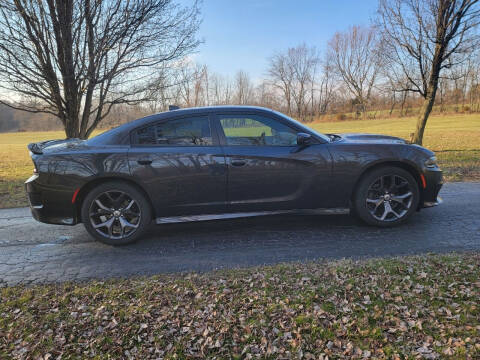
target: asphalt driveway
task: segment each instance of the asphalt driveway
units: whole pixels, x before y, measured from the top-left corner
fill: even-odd
[[[41,224],[32,219],[27,208],[0,210],[0,286],[22,283],[28,284],[35,283],[158,274],[168,272],[201,271],[285,262],[330,258],[387,256],[458,251],[480,251],[480,183],[451,183],[445,185],[441,192],[444,202],[441,206],[421,211],[406,225],[390,229],[381,229],[365,226],[349,216],[276,216],[242,219],[152,226],[145,238],[133,245],[121,247],[111,247],[93,241],[81,225],[70,227]]]

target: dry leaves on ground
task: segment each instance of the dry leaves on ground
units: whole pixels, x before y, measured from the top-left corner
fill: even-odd
[[[199,274],[187,274],[136,279],[26,287],[0,288],[0,358],[39,359],[80,358],[154,358],[177,359],[191,358],[338,359],[418,359],[472,359],[480,357],[480,254],[451,254],[358,261],[343,261],[291,264]]]

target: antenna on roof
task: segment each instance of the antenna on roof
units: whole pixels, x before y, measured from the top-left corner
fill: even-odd
[[[176,105],[169,105],[169,111],[177,110],[181,108],[180,107]]]

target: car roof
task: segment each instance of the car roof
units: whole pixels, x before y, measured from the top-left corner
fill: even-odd
[[[126,131],[127,126],[130,130],[138,126],[141,126],[150,122],[178,116],[199,114],[200,113],[207,113],[223,111],[228,112],[242,111],[261,112],[266,112],[274,114],[273,110],[264,107],[254,106],[242,106],[238,105],[234,106],[223,105],[221,106],[214,106],[198,107],[184,108],[162,112],[154,114],[135,120],[123,125]]]
[[[241,105],[218,105],[214,106],[194,107],[185,108],[181,108],[161,113],[161,114],[169,112],[202,112],[207,111],[211,112],[220,110],[251,110],[272,111],[271,109],[259,106]]]

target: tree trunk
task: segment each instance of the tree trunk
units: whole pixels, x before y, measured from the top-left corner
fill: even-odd
[[[393,92],[393,97],[391,107],[389,113],[390,117],[392,115],[395,105],[396,105],[395,92]]]
[[[422,145],[423,140],[423,136],[426,124],[433,107],[439,83],[439,77],[445,48],[441,43],[437,43],[432,63],[432,67],[427,89],[417,122],[416,129],[412,140],[414,144]],[[437,34],[437,38],[443,38],[443,36]]]
[[[404,109],[407,98],[408,92],[406,91],[404,91],[402,95],[402,100],[400,113],[400,117],[403,117],[404,115]]]
[[[420,114],[417,120],[416,129],[412,140],[414,144],[422,145],[424,132],[427,121],[430,114],[432,110],[435,100],[435,96],[437,88],[436,83],[430,84],[425,98],[420,111]]]
[[[65,124],[65,133],[67,138],[77,138],[79,137],[78,128],[78,119],[66,119]]]
[[[84,140],[88,139],[88,138],[90,134],[88,131],[88,126],[84,129],[80,130],[77,137]]]

